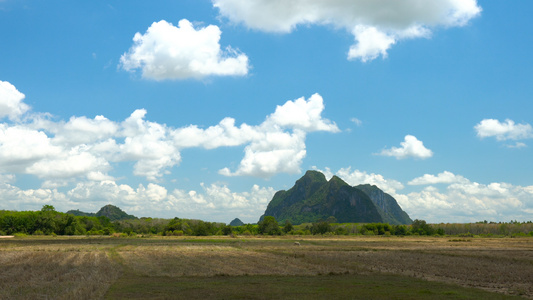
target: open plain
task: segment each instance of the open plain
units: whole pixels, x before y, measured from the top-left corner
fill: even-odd
[[[451,299],[498,299],[517,297],[533,298],[533,238],[514,238],[399,237],[336,236],[324,237],[313,236],[255,237],[153,237],[19,237],[0,240],[0,299],[181,299],[201,298],[222,299],[300,299]]]

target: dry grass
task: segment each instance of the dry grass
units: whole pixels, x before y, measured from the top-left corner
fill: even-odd
[[[6,245],[0,249],[0,299],[95,299],[102,298],[109,287],[120,276],[120,270],[108,257],[105,251],[99,251],[92,247],[76,247],[67,243],[47,246],[46,244],[39,245],[20,243]]]
[[[19,238],[0,241],[0,299],[52,298],[57,299],[93,299],[102,298],[115,279],[121,287],[128,286],[128,282],[142,283],[173,282],[195,282],[191,278],[251,278],[255,276],[275,276],[267,278],[301,278],[329,274],[342,274],[340,280],[349,280],[358,276],[377,276],[381,274],[394,274],[402,278],[414,278],[469,287],[481,288],[488,291],[533,298],[533,238],[501,238],[497,239],[479,238],[458,239],[426,237],[360,237],[312,237],[252,238],[234,239],[225,237],[209,238],[168,238],[128,239],[118,238],[82,239],[45,238],[41,239]],[[299,241],[301,246],[294,245],[294,241]]]

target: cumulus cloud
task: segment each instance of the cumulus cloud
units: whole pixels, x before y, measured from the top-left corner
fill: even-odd
[[[254,186],[247,192],[233,192],[224,184],[202,184],[199,190],[169,190],[161,185],[162,177],[181,162],[181,150],[188,148],[199,148],[210,149],[240,146],[244,147],[244,156],[235,171],[225,168],[219,171],[222,175],[269,177],[281,172],[293,174],[298,172],[306,153],[305,139],[307,134],[318,131],[339,132],[337,125],[321,115],[325,108],[321,95],[315,94],[307,99],[303,98],[287,101],[265,117],[262,123],[254,125],[243,124],[237,125],[235,119],[228,117],[204,129],[195,124],[177,128],[147,120],[148,112],[144,109],[137,109],[123,121],[112,121],[100,115],[92,118],[84,116],[71,117],[68,121],[58,121],[46,114],[24,113],[20,119],[0,123],[0,203],[7,209],[37,209],[42,205],[51,203],[59,209],[79,208],[88,211],[95,211],[105,204],[112,203],[131,212],[147,213],[146,207],[150,207],[149,214],[172,216],[188,213],[191,218],[199,211],[204,212],[209,219],[223,215],[229,219],[238,215],[252,222],[262,213],[275,192],[273,188]],[[149,182],[136,187],[117,183],[118,179],[109,174],[117,168],[123,169],[132,166],[132,173],[146,178]],[[17,174],[34,176],[42,182],[39,189],[22,189],[15,186]],[[20,101],[19,106],[24,108],[24,103]]]
[[[231,172],[228,168],[220,169],[219,174],[227,176],[241,176],[245,175],[268,178],[277,173],[284,173],[295,174],[301,172],[300,167],[303,159],[306,155],[305,144],[305,132],[296,129],[294,133],[280,132],[268,132],[262,133],[262,139],[252,141],[245,149],[245,155],[240,164],[236,172]]]
[[[456,175],[452,176],[440,174],[436,175],[424,175],[427,185],[431,182],[448,184],[444,191],[433,186],[428,186],[419,192],[412,192],[405,195],[394,195],[402,207],[414,218],[419,218],[434,222],[472,222],[484,220],[502,221],[519,220],[525,221],[530,219],[530,212],[533,207],[533,186],[518,186],[503,182],[484,184],[473,182],[461,176]],[[420,177],[418,180],[423,181]]]
[[[307,132],[318,131],[338,132],[339,130],[335,123],[322,118],[321,114],[325,107],[323,103],[323,98],[318,94],[313,94],[307,101],[303,97],[292,101],[288,101],[283,105],[277,107],[274,113],[269,116],[265,122],[265,126],[275,125],[300,129]]]
[[[163,215],[167,217],[184,217],[195,218],[202,217],[218,221],[228,222],[237,215],[249,222],[256,222],[259,215],[263,213],[268,203],[272,198],[275,192],[273,188],[253,185],[249,191],[239,192],[234,192],[223,184],[207,184],[201,183],[199,191],[176,189],[170,191],[160,185],[151,183],[146,186],[142,184],[135,188],[125,184],[118,184],[113,181],[109,180],[98,182],[81,182],[61,196],[65,199],[69,199],[72,205],[76,205],[89,211],[93,211],[110,202],[129,212],[139,216],[156,215]],[[101,199],[106,199],[106,204]]]
[[[515,124],[514,120],[506,119],[503,123],[495,119],[484,119],[474,127],[476,131],[479,138],[495,137],[498,141],[526,139],[533,138],[533,129],[531,125],[526,123],[524,124]],[[517,147],[521,147],[526,146],[517,144]]]
[[[11,119],[16,119],[19,117],[29,109],[29,106],[23,102],[25,95],[18,91],[15,86],[8,82],[0,80],[0,118],[7,117]]]
[[[80,117],[71,117],[69,121],[65,123],[61,122],[57,123],[52,123],[47,127],[50,132],[54,133],[54,142],[60,144],[69,144],[73,145],[88,144],[115,136],[119,127],[116,123],[111,121],[103,116],[99,115],[92,119],[88,118],[84,116]]]
[[[401,147],[393,147],[389,149],[385,149],[380,152],[379,155],[396,157],[398,159],[404,159],[409,157],[423,159],[429,158],[433,156],[433,152],[429,149],[424,146],[422,141],[420,141],[414,136],[410,135],[406,135],[404,141],[400,143]]]
[[[0,123],[0,173],[17,173],[34,175],[44,180],[43,187],[62,187],[75,180],[84,179],[97,182],[114,179],[109,174],[118,163],[129,163],[133,165],[133,174],[144,177],[153,182],[157,182],[181,162],[181,150],[188,148],[195,148],[213,149],[221,147],[244,146],[244,157],[235,171],[225,168],[219,171],[222,175],[269,177],[279,173],[298,173],[306,153],[305,139],[308,133],[317,131],[338,132],[338,128],[334,122],[322,117],[322,113],[325,108],[322,97],[315,93],[308,99],[302,98],[291,100],[278,107],[258,125],[241,124],[237,126],[235,119],[226,117],[217,124],[204,129],[196,125],[174,128],[159,123],[146,120],[147,111],[143,109],[136,110],[122,122],[112,121],[100,115],[93,118],[82,117],[71,117],[69,121],[56,121],[44,114],[29,114],[25,116],[26,123]]]
[[[219,76],[226,76],[231,75],[238,76],[247,75],[249,67],[248,56],[228,46],[225,50],[221,49],[220,43],[221,31],[216,25],[210,25],[206,27],[196,28],[187,19],[181,19],[177,27],[164,20],[153,23],[147,30],[145,34],[135,33],[133,40],[134,44],[129,51],[121,56],[120,65],[124,70],[133,71],[138,69],[142,70],[142,77],[157,80],[174,79],[201,78],[212,75]]]
[[[300,98],[293,101],[287,101],[283,106],[278,106],[273,114],[269,115],[263,123],[255,128],[255,134],[250,135],[251,142],[245,149],[245,155],[236,172],[231,172],[227,167],[218,172],[225,176],[247,175],[261,177],[270,177],[275,174],[281,172],[292,174],[299,173],[302,160],[306,156],[305,143],[305,137],[308,132],[319,131],[336,132],[340,131],[334,122],[324,118],[320,115],[324,109],[323,98],[318,94],[314,94],[307,100]],[[292,133],[283,130],[287,128],[292,129]]]
[[[325,170],[319,170],[321,172],[325,175],[328,180],[334,175],[336,175],[342,179],[347,183],[353,186],[363,184],[368,184],[376,186],[382,190],[387,193],[392,194],[396,193],[398,190],[402,190],[405,186],[400,182],[393,179],[388,179],[383,176],[379,174],[372,173],[368,174],[367,172],[358,170],[357,169],[352,171],[352,167],[342,168],[337,171],[338,172],[333,173],[330,168],[326,167]],[[316,167],[312,167],[316,170],[318,170]]]
[[[236,23],[242,23],[250,28],[263,31],[286,33],[293,31],[298,25],[330,25],[336,28],[342,28],[352,33],[356,43],[349,48],[348,59],[372,60],[380,56],[386,57],[391,46],[401,40],[431,36],[432,28],[464,26],[472,19],[481,13],[481,9],[477,4],[476,0],[438,0],[434,1],[412,0],[393,1],[381,0],[370,1],[364,0],[357,0],[353,1],[341,0],[324,1],[318,0],[292,0],[288,1],[274,0],[212,0],[214,6],[219,9],[221,15]]]
[[[442,183],[448,183],[446,184],[454,183],[458,183],[468,181],[464,177],[460,175],[456,175],[448,171],[443,172],[438,174],[439,175],[425,174],[420,177],[418,177],[408,182],[409,185],[426,185]]]
[[[5,123],[0,125],[0,172],[8,172],[25,173],[27,167],[43,159],[47,159],[61,154],[62,148],[52,144],[50,139],[44,132],[35,130],[19,125],[11,126]]]

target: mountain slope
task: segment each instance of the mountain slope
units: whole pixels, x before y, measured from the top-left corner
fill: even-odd
[[[366,193],[378,208],[378,210],[384,221],[390,224],[410,224],[413,222],[406,212],[401,209],[397,202],[393,197],[379,189],[376,185],[363,184],[365,185],[360,185],[354,187],[359,189]]]
[[[363,223],[376,222],[385,222],[393,224],[410,224],[411,220],[390,195],[384,193],[375,186],[352,187],[335,175],[328,182],[323,174],[317,171],[307,171],[303,177],[296,181],[295,185],[287,191],[278,191],[268,205],[264,215],[259,219],[262,220],[264,216],[274,216],[278,222],[283,223],[287,220],[294,224],[298,224],[326,219],[331,216],[335,217],[339,223],[359,222]]]

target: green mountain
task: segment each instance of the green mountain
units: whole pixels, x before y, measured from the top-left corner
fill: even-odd
[[[397,202],[393,197],[379,189],[376,185],[363,184],[365,185],[360,185],[354,187],[359,189],[366,193],[377,207],[379,212],[383,219],[386,223],[399,225],[400,224],[411,224],[413,221],[406,212],[401,209]]]
[[[287,220],[294,224],[298,224],[326,219],[331,216],[335,217],[339,223],[367,223],[378,222],[396,224],[411,224],[411,220],[390,195],[384,193],[375,186],[352,187],[335,175],[328,182],[323,174],[317,171],[307,171],[303,177],[296,181],[295,185],[287,191],[278,191],[268,205],[264,215],[259,219],[262,220],[264,216],[273,216],[281,224]]]
[[[236,218],[230,222],[229,225],[232,226],[241,226],[245,224],[238,218]]]
[[[86,216],[90,217],[94,216],[98,217],[103,216],[107,217],[111,221],[116,221],[130,219],[137,219],[137,217],[130,215],[123,211],[119,208],[113,205],[110,204],[103,207],[96,213],[90,213],[82,212],[78,210],[71,210],[66,213],[71,214],[77,216]]]

